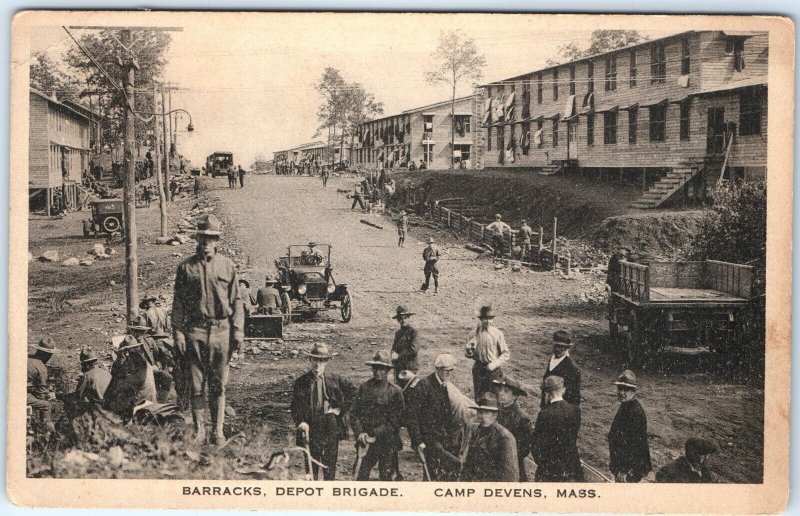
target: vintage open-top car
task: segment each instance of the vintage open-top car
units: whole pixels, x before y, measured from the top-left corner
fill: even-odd
[[[350,322],[352,315],[352,297],[345,283],[337,283],[332,275],[331,250],[330,244],[317,244],[313,242],[306,245],[290,245],[287,249],[287,256],[281,257],[275,260],[281,292],[285,294],[283,298],[290,320],[292,315],[313,315],[322,311],[338,309],[344,322]]]
[[[91,205],[91,218],[83,221],[83,233],[85,237],[94,236],[105,234],[109,236],[124,232],[123,221],[123,201],[120,199],[102,199],[94,201]]]

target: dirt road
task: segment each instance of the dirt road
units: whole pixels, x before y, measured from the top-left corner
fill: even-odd
[[[337,312],[288,327],[284,350],[244,355],[231,379],[229,401],[238,414],[230,423],[235,427],[263,421],[276,444],[287,442],[291,427],[287,411],[292,380],[308,367],[304,357],[288,358],[289,351],[307,349],[314,340],[325,340],[339,355],[328,367],[358,383],[369,377],[369,368],[362,363],[378,349],[389,349],[396,324],[390,317],[399,303],[417,313],[411,320],[425,339],[420,359],[423,374],[430,372],[436,354],[447,351],[459,359],[454,383],[471,396],[471,362],[462,355],[467,334],[476,324],[476,312],[482,302],[493,302],[498,316],[494,323],[505,332],[511,351],[510,371],[532,392],[521,404],[533,418],[539,410],[538,387],[550,352],[550,337],[557,328],[570,330],[576,343],[571,354],[583,371],[582,428],[578,444],[584,460],[605,472],[609,455],[605,438],[617,407],[612,383],[620,372],[620,366],[602,350],[608,333],[603,306],[588,303],[583,295],[604,281],[599,275],[585,275],[567,279],[550,272],[495,270],[490,261],[479,259],[460,242],[445,234],[411,230],[404,249],[397,248],[395,227],[387,218],[350,211],[350,201],[335,190],[352,187],[352,180],[332,179],[325,190],[316,178],[249,176],[245,189],[227,190],[222,179],[209,183],[209,195],[220,200],[218,213],[226,224],[226,238],[243,265],[250,264],[245,275],[259,285],[266,273],[274,271],[273,259],[285,253],[285,245],[314,241],[332,244],[335,278],[350,285],[354,300],[354,317],[348,325],[341,322]],[[647,371],[640,374],[639,397],[648,414],[651,451],[656,469],[681,453],[684,439],[696,435],[712,438],[720,445],[720,452],[713,460],[714,467],[727,482],[760,482],[762,473],[763,390],[731,383],[712,374]],[[421,293],[423,242],[429,236],[434,236],[442,249],[440,294]],[[339,477],[349,479],[353,446],[343,442],[340,451]],[[402,469],[407,478],[419,478],[418,465],[406,447]],[[384,226],[383,231],[359,222],[363,218]]]

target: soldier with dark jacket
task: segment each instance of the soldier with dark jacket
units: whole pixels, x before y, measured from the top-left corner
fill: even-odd
[[[584,477],[577,446],[577,439],[581,421],[580,409],[562,399],[565,391],[563,378],[556,376],[550,376],[542,383],[542,394],[546,404],[539,413],[534,427],[532,453],[537,466],[535,482],[558,482],[583,481]]]
[[[403,306],[396,307],[396,315],[392,318],[398,321],[400,327],[395,334],[391,352],[391,358],[393,365],[396,383],[402,387],[405,385],[400,381],[400,373],[406,370],[416,373],[419,369],[417,357],[420,347],[417,330],[407,321],[413,313]]]
[[[618,400],[622,403],[612,423],[608,437],[610,457],[610,470],[617,482],[637,483],[652,470],[652,466],[647,436],[647,420],[644,410],[639,402],[635,397],[637,389],[635,374],[631,371],[626,369],[619,377],[616,384]]]
[[[412,446],[419,453],[424,453],[432,481],[455,481],[461,465],[459,457],[461,424],[455,418],[450,402],[448,391],[448,384],[455,365],[455,358],[449,354],[440,354],[434,362],[435,372],[410,385],[407,389],[408,413],[407,426]]]
[[[309,371],[301,376],[294,382],[291,406],[291,414],[297,429],[297,441],[300,446],[308,444],[312,457],[326,466],[323,472],[323,480],[335,480],[339,441],[347,438],[346,418],[353,401],[355,389],[351,382],[333,373],[326,372],[327,363],[334,355],[329,353],[327,345],[323,343],[316,343],[308,354],[311,367]],[[313,464],[313,477],[317,479],[319,467]]]
[[[428,246],[423,251],[422,257],[425,263],[423,272],[424,272],[425,281],[420,288],[423,292],[429,290],[431,276],[433,277],[434,287],[434,293],[438,293],[438,284],[439,272],[437,264],[440,257],[440,253],[438,249],[434,244],[434,238],[429,238],[427,242]]]
[[[132,418],[134,407],[146,401],[153,403],[157,402],[157,392],[152,367],[148,362],[142,349],[142,342],[127,334],[118,349],[118,354],[111,368],[111,380],[104,394],[104,407],[112,411],[126,420]]]
[[[528,481],[525,465],[525,459],[530,453],[533,428],[531,419],[524,413],[517,402],[517,398],[521,396],[527,396],[527,392],[523,389],[518,381],[507,375],[501,379],[493,381],[499,405],[497,422],[510,431],[514,437],[516,442],[519,474],[519,481],[524,482]]]
[[[48,371],[46,365],[51,358],[57,351],[54,340],[48,336],[41,339],[37,345],[33,346],[33,353],[28,355],[27,366],[27,405],[31,406],[42,422],[47,424],[51,423],[51,396],[48,385]]]
[[[669,463],[660,469],[656,475],[656,482],[663,483],[715,483],[714,477],[707,464],[708,457],[717,452],[717,447],[710,441],[700,438],[692,437],[685,442],[685,455]]]
[[[257,310],[258,314],[277,314],[282,306],[281,294],[275,286],[278,282],[277,278],[272,275],[267,275],[265,282],[265,286],[259,289],[256,296]]]
[[[107,388],[111,380],[111,374],[105,369],[98,366],[98,356],[92,349],[87,347],[82,349],[80,353],[80,360],[82,373],[80,379],[76,392],[78,402],[85,403],[98,407],[102,406]]]
[[[499,409],[497,396],[493,393],[487,392],[479,399],[477,407],[471,407],[478,412],[479,423],[468,427],[467,434],[465,438],[466,458],[459,479],[465,481],[488,482],[519,482],[519,476],[517,450],[517,444],[514,437],[510,431],[497,422]]]
[[[581,391],[581,372],[571,359],[569,355],[569,351],[572,347],[571,338],[569,333],[563,330],[559,330],[553,333],[553,353],[549,360],[548,365],[543,377],[544,380],[551,376],[558,376],[562,378],[566,390],[563,399],[571,404],[579,407],[581,400],[580,389]],[[540,407],[544,407],[546,402],[543,395],[540,401]]]
[[[350,413],[351,423],[356,440],[356,447],[367,448],[366,453],[363,457],[356,480],[369,480],[371,470],[378,463],[380,481],[392,480],[394,454],[402,447],[399,433],[404,411],[403,391],[388,379],[389,372],[392,368],[388,351],[378,351],[371,361],[366,362],[372,369],[373,377],[359,387]]]

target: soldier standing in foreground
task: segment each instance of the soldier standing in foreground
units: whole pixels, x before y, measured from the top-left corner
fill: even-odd
[[[434,286],[434,294],[438,293],[438,282],[439,272],[437,264],[441,254],[434,244],[434,238],[429,238],[427,242],[428,246],[424,249],[422,257],[425,262],[424,271],[425,281],[421,287],[422,291],[428,291],[431,276],[433,276]]]
[[[493,381],[499,405],[497,422],[510,431],[516,440],[519,475],[519,481],[524,482],[528,481],[525,466],[525,458],[529,455],[531,450],[532,424],[531,420],[522,410],[517,402],[518,396],[527,396],[527,393],[516,380],[506,375],[502,379]]]
[[[389,360],[389,354],[385,351],[377,351],[372,360],[365,363],[372,367],[373,377],[359,387],[351,413],[351,422],[356,441],[357,455],[361,455],[361,450],[367,449],[360,462],[356,480],[369,480],[371,470],[377,462],[379,470],[380,481],[391,481],[394,470],[394,457],[402,445],[399,432],[404,411],[404,402],[402,389],[388,380],[388,376],[392,366]]]
[[[187,259],[178,266],[176,275],[172,319],[176,348],[186,357],[192,381],[192,414],[196,440],[202,443],[205,439],[204,404],[204,391],[207,385],[212,427],[211,432],[211,443],[221,445],[226,441],[223,431],[225,411],[225,388],[228,377],[230,356],[241,347],[243,340],[244,312],[239,294],[237,273],[233,261],[217,252],[217,246],[222,233],[220,221],[212,213],[199,222],[196,234],[198,244],[195,255]]]
[[[492,325],[494,317],[492,305],[486,305],[481,307],[478,317],[480,322],[474,331],[470,334],[466,348],[466,357],[475,360],[472,370],[474,395],[477,399],[492,389],[492,381],[503,377],[501,367],[510,359],[510,352],[502,331]]]
[[[479,425],[470,426],[465,441],[467,452],[465,462],[459,480],[485,482],[515,482],[519,481],[517,446],[515,439],[509,430],[497,422],[498,416],[498,399],[494,393],[487,392],[479,399],[477,407],[471,407],[478,412]]]
[[[608,437],[610,457],[610,470],[614,475],[616,482],[633,483],[638,482],[652,470],[652,466],[647,437],[647,419],[644,410],[639,402],[635,397],[637,391],[636,378],[632,371],[626,370],[619,377],[618,381],[614,383],[617,389],[617,395],[621,405],[612,423]]]

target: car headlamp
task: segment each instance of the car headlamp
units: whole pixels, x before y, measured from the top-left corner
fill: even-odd
[[[300,284],[298,287],[298,293],[302,295],[304,295],[305,294],[307,290],[307,286],[304,284]]]
[[[336,290],[336,286],[335,285],[331,283],[332,284],[328,284],[327,289],[327,291],[329,294],[334,292]]]

